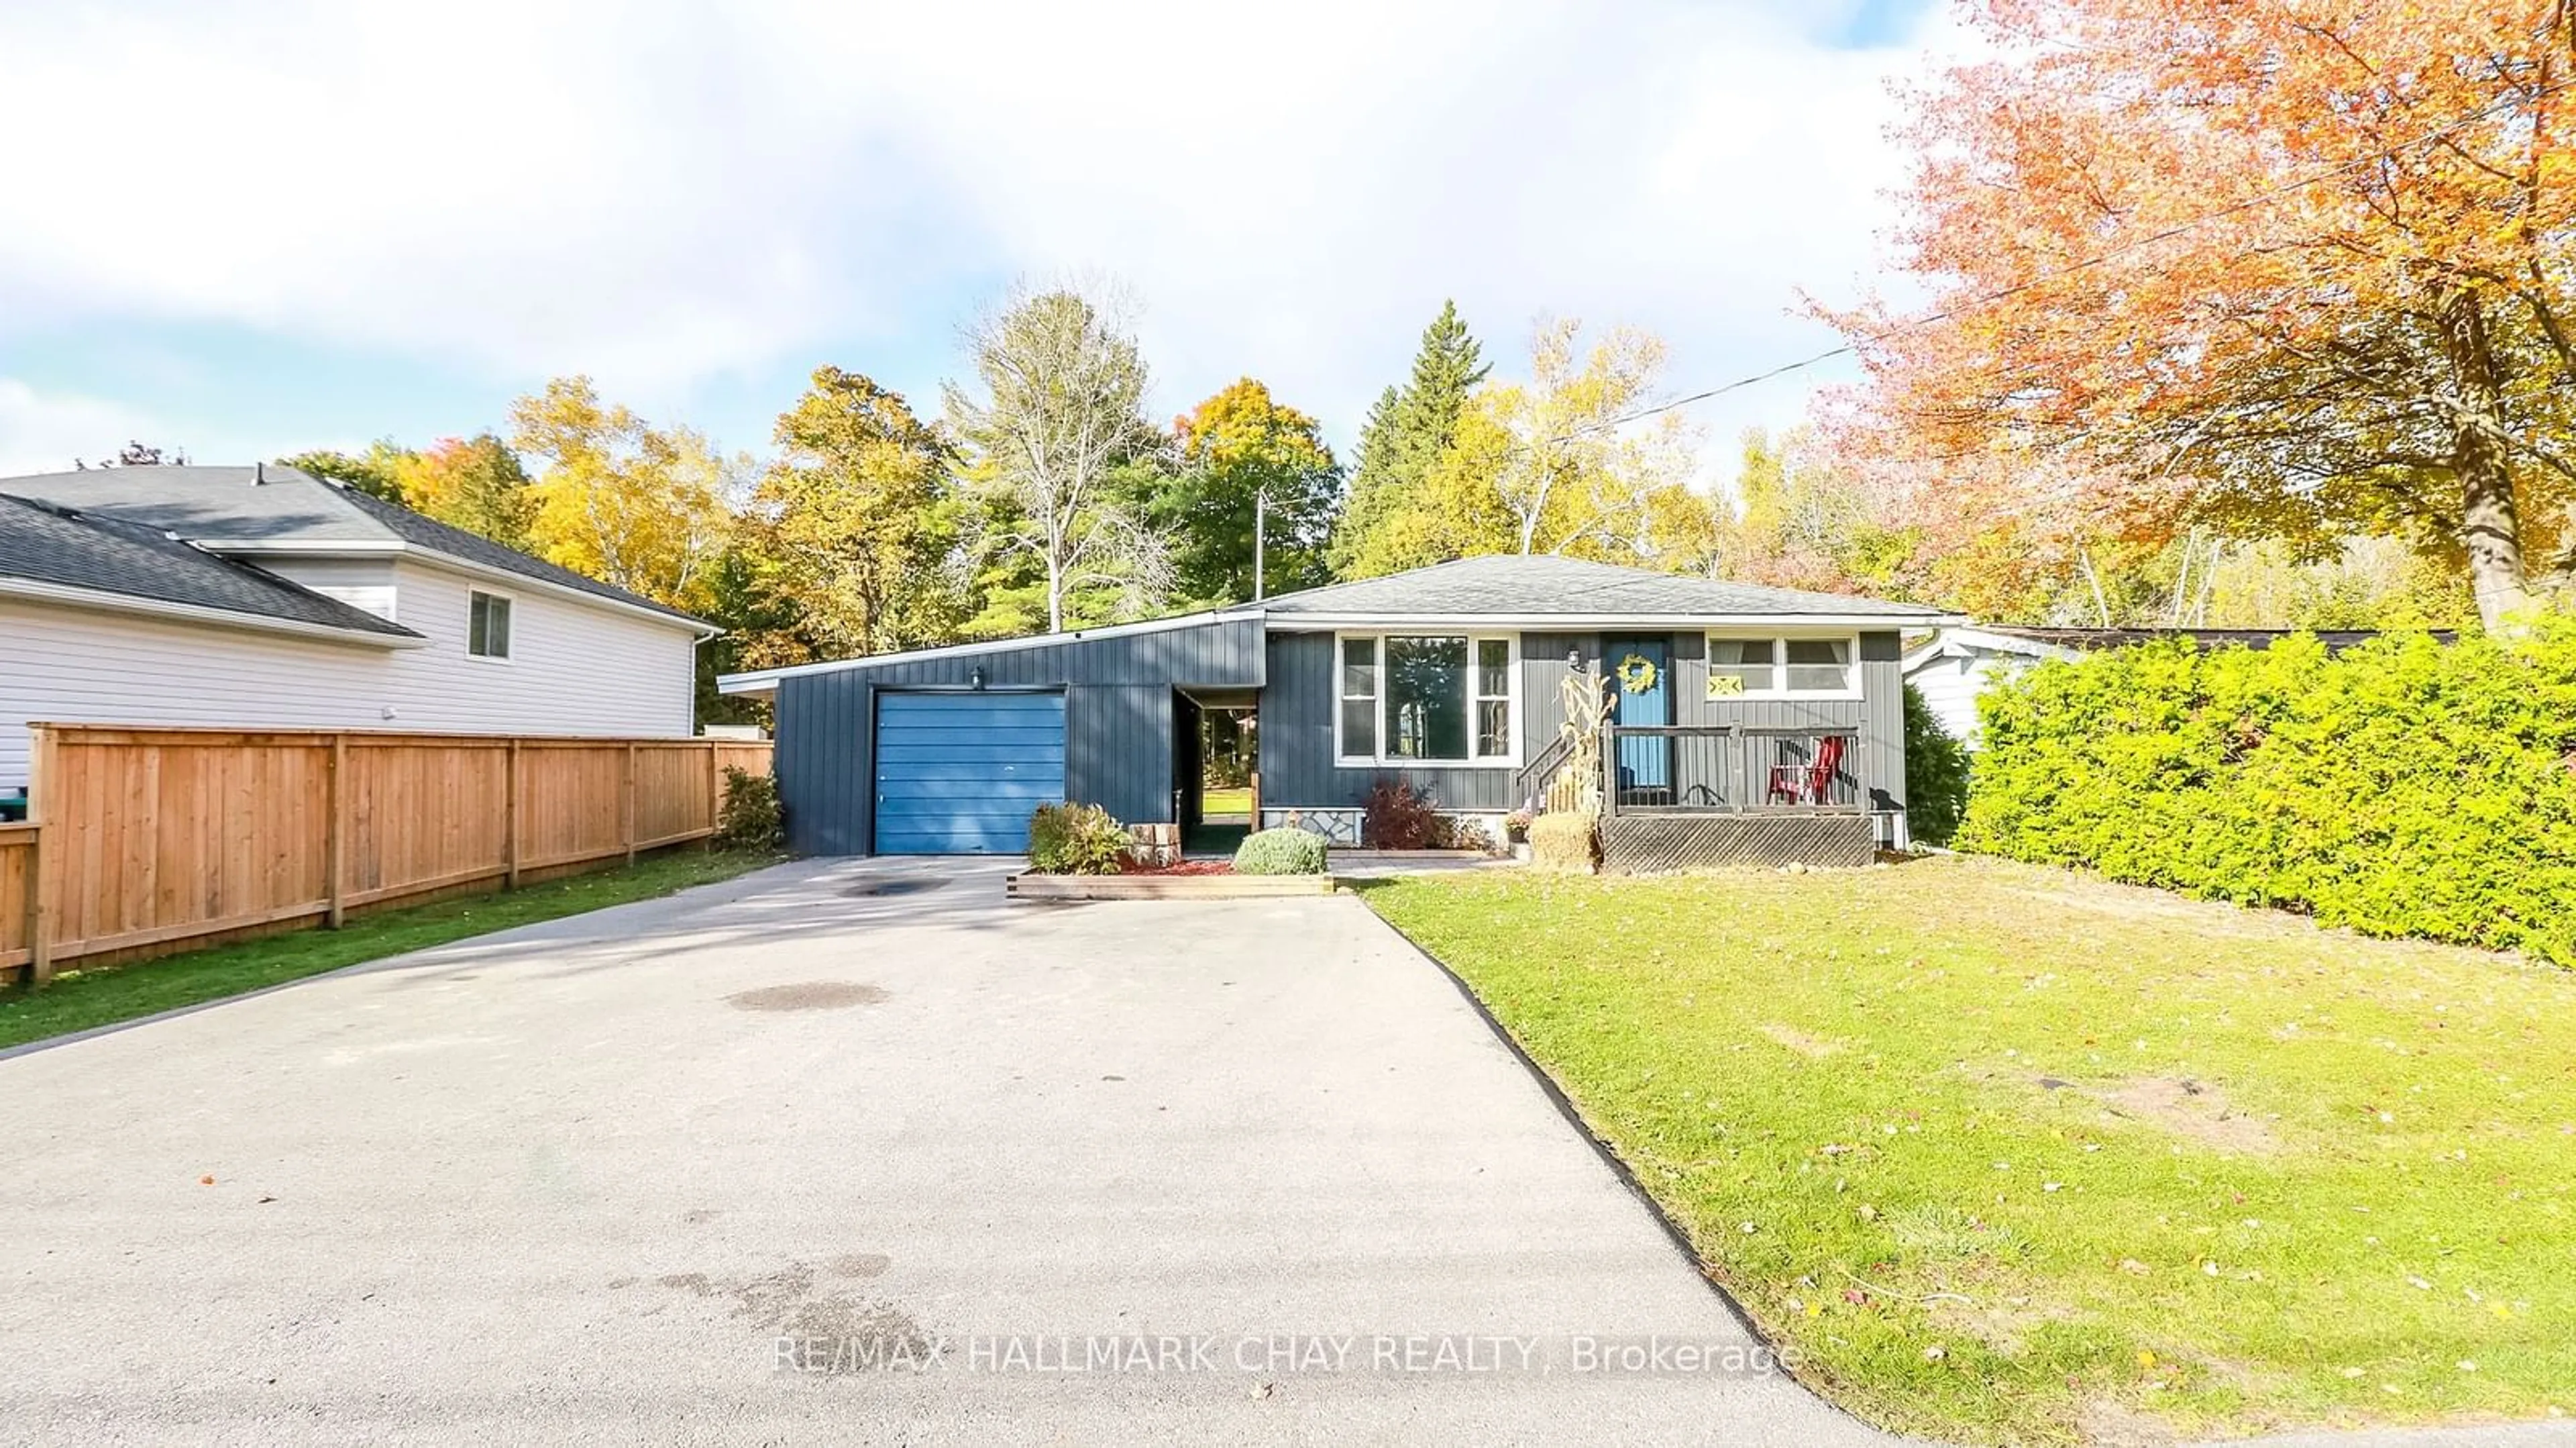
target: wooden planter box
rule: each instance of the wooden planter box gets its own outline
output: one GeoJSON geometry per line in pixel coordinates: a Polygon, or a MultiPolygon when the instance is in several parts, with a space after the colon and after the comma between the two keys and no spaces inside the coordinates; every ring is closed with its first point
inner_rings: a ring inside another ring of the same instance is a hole
{"type": "Polygon", "coordinates": [[[1041,874],[1026,871],[1006,878],[1006,896],[1011,899],[1062,900],[1210,899],[1329,895],[1336,887],[1331,875],[1104,875],[1092,876],[1041,874]]]}

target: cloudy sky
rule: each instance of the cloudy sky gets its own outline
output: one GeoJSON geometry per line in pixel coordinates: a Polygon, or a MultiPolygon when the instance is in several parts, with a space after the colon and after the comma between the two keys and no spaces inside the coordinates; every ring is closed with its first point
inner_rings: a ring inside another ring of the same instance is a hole
{"type": "MultiPolygon", "coordinates": [[[[1831,345],[1830,333],[1796,316],[1799,290],[1843,301],[1871,283],[1898,162],[1884,142],[1889,79],[1922,75],[1947,34],[1935,0],[1703,0],[1699,3],[1307,1],[1296,6],[731,0],[723,5],[535,0],[286,4],[225,0],[0,3],[0,133],[15,138],[0,177],[0,474],[64,466],[140,437],[218,463],[390,436],[414,444],[497,425],[508,400],[558,373],[590,372],[609,396],[753,452],[814,365],[864,370],[934,409],[962,319],[1020,275],[1115,274],[1135,292],[1162,414],[1249,373],[1322,418],[1342,446],[1447,295],[1509,370],[1539,313],[1650,325],[1673,343],[1672,390],[1690,391],[1831,345]]],[[[1696,410],[1718,451],[1748,422],[1793,422],[1824,371],[1696,410]]]]}

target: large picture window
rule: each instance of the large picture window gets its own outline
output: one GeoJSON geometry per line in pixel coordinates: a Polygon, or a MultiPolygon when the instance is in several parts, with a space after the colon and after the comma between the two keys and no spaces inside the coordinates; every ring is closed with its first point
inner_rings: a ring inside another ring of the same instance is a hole
{"type": "Polygon", "coordinates": [[[1826,694],[1845,695],[1854,692],[1853,671],[1855,640],[1850,636],[1804,637],[1711,637],[1707,639],[1708,698],[1826,694]]]}
{"type": "Polygon", "coordinates": [[[1338,758],[1371,763],[1509,763],[1513,758],[1516,690],[1515,648],[1509,638],[1480,638],[1462,635],[1352,635],[1339,638],[1337,666],[1338,758]]]}

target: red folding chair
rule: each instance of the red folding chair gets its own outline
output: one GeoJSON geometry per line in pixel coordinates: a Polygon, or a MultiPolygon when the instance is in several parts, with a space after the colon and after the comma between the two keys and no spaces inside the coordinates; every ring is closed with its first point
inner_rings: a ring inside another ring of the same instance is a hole
{"type": "Polygon", "coordinates": [[[1776,764],[1771,767],[1766,803],[1781,802],[1796,804],[1824,805],[1830,801],[1833,783],[1845,751],[1847,736],[1834,735],[1818,738],[1811,762],[1803,763],[1776,764]]]}

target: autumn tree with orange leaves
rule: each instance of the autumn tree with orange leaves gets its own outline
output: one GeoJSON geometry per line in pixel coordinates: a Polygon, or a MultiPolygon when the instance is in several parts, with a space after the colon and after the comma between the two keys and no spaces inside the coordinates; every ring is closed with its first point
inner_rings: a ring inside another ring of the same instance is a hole
{"type": "Polygon", "coordinates": [[[2568,117],[2576,102],[2576,0],[1968,0],[1988,54],[1915,99],[1904,137],[1917,155],[1899,242],[1906,265],[1932,294],[1919,312],[1875,304],[1836,315],[1869,373],[1861,410],[1883,459],[1903,462],[1912,486],[1951,515],[2075,505],[2112,527],[2172,528],[2185,520],[2322,553],[2353,533],[2403,537],[2465,569],[2490,628],[2529,608],[2576,566],[2576,170],[2568,117]]]}

